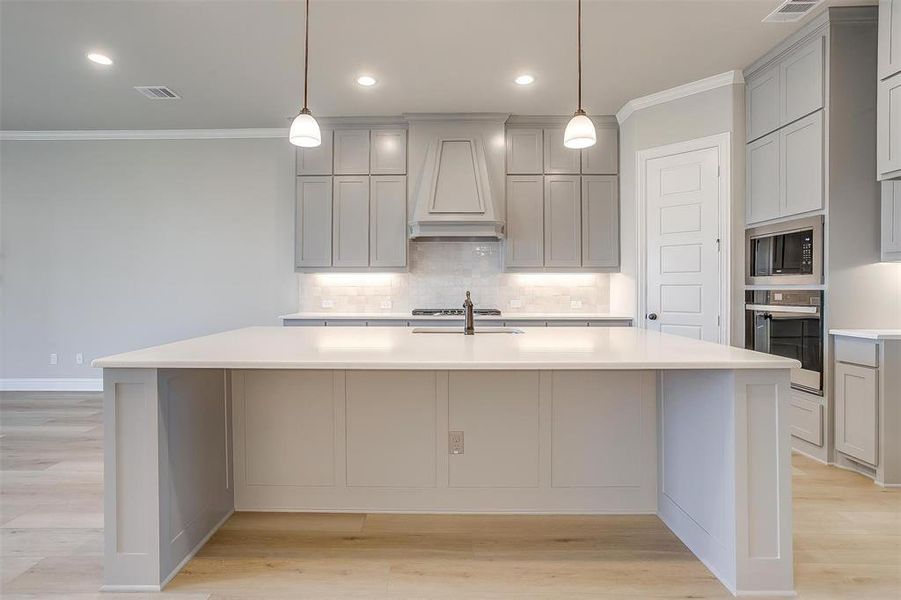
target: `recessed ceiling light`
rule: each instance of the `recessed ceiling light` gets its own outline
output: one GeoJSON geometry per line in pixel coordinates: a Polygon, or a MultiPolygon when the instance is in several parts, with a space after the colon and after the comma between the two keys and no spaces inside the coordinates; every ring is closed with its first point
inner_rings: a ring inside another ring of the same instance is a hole
{"type": "Polygon", "coordinates": [[[97,53],[89,53],[85,56],[91,61],[100,65],[109,66],[113,64],[112,59],[107,56],[103,54],[97,53]]]}
{"type": "Polygon", "coordinates": [[[517,76],[514,80],[516,84],[523,86],[528,85],[534,82],[534,76],[527,74],[517,76]]]}
{"type": "Polygon", "coordinates": [[[369,87],[374,85],[378,82],[373,76],[364,75],[357,78],[357,83],[362,86],[369,87]]]}

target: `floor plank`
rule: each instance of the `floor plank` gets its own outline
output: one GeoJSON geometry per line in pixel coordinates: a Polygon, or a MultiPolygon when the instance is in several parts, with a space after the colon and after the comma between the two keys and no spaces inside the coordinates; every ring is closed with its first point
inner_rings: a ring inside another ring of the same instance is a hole
{"type": "MultiPolygon", "coordinates": [[[[692,598],[718,600],[732,597],[655,516],[548,516],[236,513],[161,594],[100,594],[102,555],[102,403],[99,393],[0,393],[0,593],[4,600],[146,600],[167,597],[188,600],[364,599],[369,600],[623,600],[692,598]]],[[[793,462],[796,584],[801,600],[901,599],[901,490],[884,490],[863,477],[795,455],[793,462]]]]}

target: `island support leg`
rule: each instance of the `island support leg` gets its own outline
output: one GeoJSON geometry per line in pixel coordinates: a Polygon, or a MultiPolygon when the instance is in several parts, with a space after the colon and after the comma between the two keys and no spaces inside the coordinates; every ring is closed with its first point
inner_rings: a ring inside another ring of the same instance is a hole
{"type": "Polygon", "coordinates": [[[226,371],[207,369],[158,370],[154,369],[104,369],[104,534],[105,538],[104,591],[160,591],[234,510],[231,458],[231,398],[226,371]]]}
{"type": "Polygon", "coordinates": [[[667,525],[733,594],[740,596],[793,596],[791,485],[791,448],[788,424],[789,370],[749,370],[745,371],[661,371],[658,402],[659,426],[658,515],[667,525]]]}

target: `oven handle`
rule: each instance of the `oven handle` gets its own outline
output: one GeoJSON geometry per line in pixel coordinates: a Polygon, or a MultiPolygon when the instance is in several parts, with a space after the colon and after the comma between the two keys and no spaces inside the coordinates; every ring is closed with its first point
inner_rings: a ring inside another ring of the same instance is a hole
{"type": "Polygon", "coordinates": [[[805,314],[818,314],[819,308],[815,306],[794,306],[774,305],[752,304],[745,304],[746,310],[774,312],[805,314]]]}

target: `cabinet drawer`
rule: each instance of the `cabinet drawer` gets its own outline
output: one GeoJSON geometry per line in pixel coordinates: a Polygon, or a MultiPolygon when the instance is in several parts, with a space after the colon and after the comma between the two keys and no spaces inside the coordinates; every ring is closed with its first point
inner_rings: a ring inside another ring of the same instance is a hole
{"type": "Polygon", "coordinates": [[[814,399],[805,398],[802,392],[793,391],[790,402],[789,418],[791,435],[799,438],[821,447],[823,443],[823,405],[814,399]]]}
{"type": "Polygon", "coordinates": [[[849,363],[873,367],[878,367],[878,346],[876,342],[871,340],[843,337],[835,337],[835,360],[841,362],[849,363]]]}

